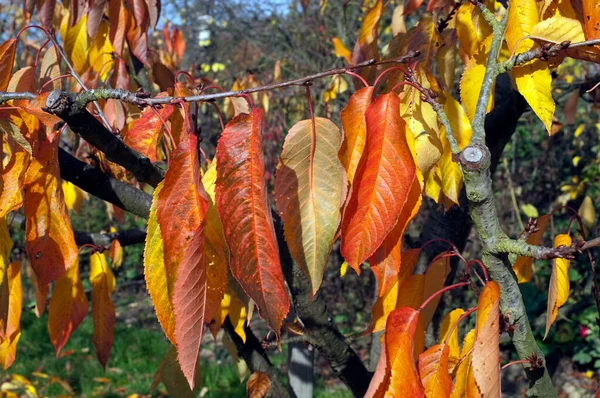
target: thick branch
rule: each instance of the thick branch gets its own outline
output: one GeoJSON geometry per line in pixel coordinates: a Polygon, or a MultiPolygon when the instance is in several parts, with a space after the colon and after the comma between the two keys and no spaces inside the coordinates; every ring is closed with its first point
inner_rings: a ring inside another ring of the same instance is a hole
{"type": "MultiPolygon", "coordinates": [[[[503,314],[508,316],[510,323],[516,327],[512,337],[513,343],[521,359],[525,359],[535,353],[545,361],[543,354],[539,348],[532,333],[525,307],[512,267],[505,254],[494,252],[497,246],[508,240],[500,225],[494,201],[490,171],[491,155],[488,149],[483,145],[470,145],[462,151],[459,164],[463,173],[465,186],[471,217],[484,246],[483,260],[490,273],[492,279],[498,282],[501,288],[500,307],[503,314]]],[[[545,365],[536,373],[528,373],[530,383],[528,392],[528,396],[545,397],[555,397],[556,393],[545,365]]]]}
{"type": "MultiPolygon", "coordinates": [[[[84,107],[80,107],[77,101],[78,97],[56,89],[48,95],[45,110],[58,116],[66,122],[72,130],[101,151],[106,154],[107,159],[122,166],[133,173],[139,182],[145,182],[155,187],[163,179],[163,172],[151,163],[149,159],[131,148],[109,131],[91,114],[84,107]]],[[[79,95],[87,95],[93,91],[88,91],[79,95]]]]}
{"type": "Polygon", "coordinates": [[[71,182],[85,191],[97,197],[121,208],[143,218],[148,218],[152,196],[128,184],[117,180],[108,176],[100,170],[80,161],[61,148],[59,151],[59,161],[61,176],[64,180],[71,182]]]}
{"type": "Polygon", "coordinates": [[[89,244],[100,247],[109,247],[113,240],[118,240],[122,247],[144,243],[146,236],[146,231],[141,229],[132,229],[110,233],[90,233],[78,231],[74,231],[75,240],[78,246],[89,244]]]}

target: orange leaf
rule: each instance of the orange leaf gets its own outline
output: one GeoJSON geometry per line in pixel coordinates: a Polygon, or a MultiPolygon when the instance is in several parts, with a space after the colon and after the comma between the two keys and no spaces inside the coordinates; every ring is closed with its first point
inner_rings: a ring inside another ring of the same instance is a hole
{"type": "MultiPolygon", "coordinates": [[[[352,54],[352,63],[355,64],[371,59],[375,59],[379,58],[378,39],[378,30],[380,21],[383,14],[383,5],[382,0],[377,0],[376,4],[366,13],[360,30],[359,35],[352,54]]],[[[367,81],[371,81],[375,76],[376,72],[376,68],[364,68],[359,72],[367,81]]]]}
{"type": "Polygon", "coordinates": [[[174,112],[174,107],[170,105],[166,105],[161,109],[155,109],[151,107],[147,107],[142,113],[141,117],[132,122],[128,129],[124,134],[123,140],[127,145],[143,154],[153,162],[157,162],[157,151],[162,134],[164,125],[174,112]]]}
{"type": "Polygon", "coordinates": [[[34,151],[34,157],[27,171],[24,183],[26,194],[24,198],[24,209],[26,221],[26,249],[29,260],[40,284],[45,285],[59,278],[76,260],[78,252],[70,222],[64,201],[62,188],[60,183],[57,153],[58,147],[58,139],[53,143],[47,140],[39,140],[34,151]]]}
{"type": "Polygon", "coordinates": [[[586,40],[591,40],[595,39],[600,38],[600,3],[596,0],[583,0],[583,16],[586,38],[586,40]]]}
{"type": "Polygon", "coordinates": [[[23,186],[26,173],[32,157],[19,145],[15,145],[9,161],[2,173],[3,187],[0,197],[0,218],[5,217],[8,213],[16,210],[22,206],[23,202],[23,186]]]}
{"type": "Polygon", "coordinates": [[[46,100],[49,93],[48,91],[37,96],[31,101],[20,101],[21,105],[20,106],[24,111],[33,116],[43,123],[46,127],[53,128],[61,120],[58,117],[42,110],[43,107],[45,107],[46,100]]]}
{"type": "Polygon", "coordinates": [[[349,183],[352,184],[354,177],[366,144],[367,130],[365,115],[366,110],[371,101],[374,87],[369,86],[356,91],[350,98],[347,105],[341,112],[340,117],[344,134],[343,142],[338,155],[343,165],[346,170],[349,183]]]}
{"type": "Polygon", "coordinates": [[[452,359],[458,360],[460,352],[460,348],[458,344],[458,327],[454,327],[450,335],[450,330],[464,313],[465,312],[462,308],[457,308],[448,313],[444,318],[441,324],[439,333],[440,339],[440,344],[447,344],[449,348],[449,357],[452,359]]]}
{"type": "MultiPolygon", "coordinates": [[[[0,363],[5,371],[15,361],[17,344],[21,334],[20,321],[22,309],[21,263],[20,261],[15,261],[8,266],[4,278],[1,283],[0,292],[0,302],[5,302],[7,311],[5,337],[0,344],[0,363]]],[[[5,304],[0,304],[3,308],[5,304]]]]}
{"type": "MultiPolygon", "coordinates": [[[[430,264],[425,274],[424,285],[424,289],[422,298],[422,302],[444,287],[446,278],[451,268],[450,261],[450,257],[446,256],[447,252],[445,252],[437,256],[434,262],[430,264]]],[[[424,328],[426,329],[431,321],[440,300],[442,296],[437,296],[422,310],[420,318],[424,328]]]]}
{"type": "Polygon", "coordinates": [[[500,373],[499,340],[500,331],[499,324],[499,316],[500,288],[497,282],[492,281],[487,283],[479,295],[478,304],[476,328],[472,359],[472,364],[475,380],[481,394],[485,397],[496,397],[501,395],[500,384],[500,373]]]}
{"type": "Polygon", "coordinates": [[[413,158],[406,139],[406,125],[399,115],[400,100],[394,92],[380,96],[366,110],[367,132],[367,140],[365,150],[354,180],[352,193],[343,217],[341,251],[346,261],[358,272],[361,264],[375,252],[396,224],[409,195],[411,186],[416,170],[413,158]]]}
{"type": "Polygon", "coordinates": [[[425,390],[425,397],[430,398],[449,397],[452,390],[452,379],[449,374],[449,366],[448,362],[449,354],[449,346],[445,344],[438,344],[431,347],[420,355],[418,363],[419,370],[419,374],[425,390]]]}
{"type": "Polygon", "coordinates": [[[111,259],[112,265],[115,269],[121,266],[123,262],[123,248],[118,239],[114,239],[111,243],[109,251],[109,256],[111,259]]]}
{"type": "Polygon", "coordinates": [[[54,345],[57,358],[72,333],[76,329],[86,316],[88,309],[88,301],[80,278],[78,258],[76,257],[68,271],[61,276],[55,283],[52,296],[49,305],[48,328],[51,342],[54,345]]]}
{"type": "MultiPolygon", "coordinates": [[[[518,283],[524,283],[530,281],[532,274],[532,267],[534,260],[532,257],[518,256],[513,266],[513,270],[517,276],[518,279],[518,283]]],[[[526,241],[529,244],[538,246],[549,223],[551,215],[547,214],[548,215],[543,215],[538,218],[536,226],[537,230],[532,233],[531,234],[526,241]]]]}
{"type": "Polygon", "coordinates": [[[6,91],[11,77],[16,52],[16,48],[17,40],[12,38],[6,41],[0,45],[0,91],[6,91]]]}
{"type": "Polygon", "coordinates": [[[394,277],[388,290],[378,296],[377,300],[372,309],[372,323],[364,334],[379,331],[384,329],[389,313],[393,311],[397,306],[400,291],[406,291],[404,284],[412,274],[420,253],[420,248],[415,248],[404,251],[400,254],[392,253],[389,257],[399,255],[401,259],[389,259],[389,261],[397,261],[400,268],[394,277]]]}
{"type": "Polygon", "coordinates": [[[415,334],[417,330],[419,322],[419,312],[411,308],[404,307],[394,310],[387,319],[385,338],[386,344],[386,354],[389,370],[389,377],[386,396],[402,397],[404,396],[417,397],[424,396],[424,390],[418,375],[413,356],[415,334]]]}
{"type": "Polygon", "coordinates": [[[352,63],[352,56],[350,50],[346,48],[344,44],[342,42],[338,37],[333,37],[332,40],[336,56],[344,58],[347,63],[352,63]]]}
{"type": "Polygon", "coordinates": [[[345,172],[337,156],[341,144],[342,136],[336,125],[328,119],[317,118],[299,121],[289,131],[285,139],[277,170],[275,185],[275,195],[277,207],[283,221],[285,238],[292,256],[310,280],[313,296],[321,285],[323,276],[335,239],[341,217],[341,208],[346,197],[347,181],[345,172]]]}
{"type": "Polygon", "coordinates": [[[93,253],[90,258],[90,274],[89,276],[92,287],[91,299],[92,301],[92,316],[94,328],[92,340],[95,348],[97,357],[105,370],[109,358],[111,349],[113,344],[115,317],[115,308],[110,297],[115,288],[115,278],[106,261],[106,256],[102,253],[93,253]]]}
{"type": "Polygon", "coordinates": [[[421,190],[421,186],[417,176],[415,175],[410,189],[408,198],[402,209],[401,214],[395,227],[386,238],[380,248],[373,254],[369,260],[372,270],[375,275],[378,285],[378,295],[379,297],[386,292],[394,281],[396,275],[400,272],[402,265],[401,261],[403,257],[401,256],[404,232],[408,224],[416,215],[420,209],[422,200],[421,190]]]}
{"type": "Polygon", "coordinates": [[[278,248],[267,196],[266,182],[264,178],[264,162],[261,143],[262,110],[254,109],[251,114],[240,114],[230,121],[223,132],[217,146],[217,167],[216,204],[222,219],[225,238],[231,251],[230,270],[250,298],[256,302],[261,315],[278,334],[283,319],[289,310],[289,299],[285,286],[278,253],[278,248]]]}
{"type": "MultiPolygon", "coordinates": [[[[565,304],[570,294],[570,282],[568,272],[570,261],[566,259],[557,258],[552,260],[552,272],[549,286],[548,295],[546,321],[546,328],[544,340],[547,336],[550,328],[557,316],[558,308],[565,304]]],[[[558,234],[554,240],[554,247],[567,246],[571,245],[572,241],[570,236],[566,234],[558,234]]]]}
{"type": "Polygon", "coordinates": [[[246,384],[246,397],[251,398],[261,398],[265,397],[270,387],[271,383],[267,373],[255,371],[249,378],[246,384]]]}

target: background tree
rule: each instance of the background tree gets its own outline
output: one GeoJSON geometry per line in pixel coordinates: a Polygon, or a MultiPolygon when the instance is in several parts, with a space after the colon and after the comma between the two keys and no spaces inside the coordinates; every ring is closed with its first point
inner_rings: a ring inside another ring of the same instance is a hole
{"type": "MultiPolygon", "coordinates": [[[[1,21],[5,40],[0,49],[0,126],[4,133],[4,163],[0,214],[3,250],[0,319],[0,357],[5,368],[15,360],[22,303],[21,269],[31,269],[38,316],[45,311],[48,294],[48,329],[57,357],[92,305],[93,341],[99,362],[106,368],[113,343],[115,308],[112,298],[124,246],[144,242],[144,278],[159,322],[173,348],[158,368],[155,384],[162,380],[173,395],[189,394],[200,382],[198,354],[204,330],[225,330],[228,340],[253,373],[246,385],[249,395],[291,395],[267,356],[268,347],[299,340],[315,348],[354,395],[499,396],[501,365],[500,335],[511,337],[512,345],[501,350],[524,368],[529,396],[555,396],[547,362],[535,336],[546,338],[569,295],[569,261],[584,250],[590,257],[588,297],[600,305],[592,252],[600,240],[586,238],[594,224],[593,208],[597,173],[584,169],[584,185],[575,180],[560,205],[588,190],[579,212],[567,210],[569,225],[555,225],[551,214],[538,217],[532,202],[519,206],[512,178],[520,179],[505,157],[513,225],[502,226],[491,181],[502,153],[527,105],[552,137],[562,126],[556,114],[551,82],[586,77],[567,57],[596,64],[598,57],[600,7],[592,1],[455,2],[411,1],[392,7],[380,1],[367,4],[308,2],[260,6],[227,2],[169,4],[182,26],[165,25],[157,31],[162,6],[157,1],[111,0],[104,2],[56,4],[49,1],[4,6],[19,18],[1,21]],[[364,297],[376,296],[366,334],[383,332],[377,368],[373,376],[327,311],[327,263],[373,275],[364,285],[364,297]],[[68,210],[80,205],[81,189],[109,203],[109,216],[124,220],[124,210],[147,220],[146,232],[136,229],[96,234],[73,232],[68,210]],[[530,323],[519,284],[532,280],[534,259],[551,261],[545,327],[530,323]],[[7,232],[18,213],[24,214],[25,250],[11,250],[19,234],[7,232]],[[248,325],[255,309],[271,330],[261,342],[248,325]],[[419,238],[402,242],[410,221],[423,226],[419,238]],[[78,257],[82,249],[91,251],[83,264],[90,290],[86,294],[78,257]],[[545,246],[540,239],[550,223],[555,245],[545,246]],[[472,224],[479,243],[464,251],[472,224]],[[521,211],[538,219],[523,223],[521,211]],[[439,305],[441,294],[452,291],[452,296],[439,305]],[[345,47],[356,32],[354,50],[345,47]],[[189,43],[197,39],[200,49],[190,50],[189,43]],[[473,312],[473,329],[464,326],[473,312]]],[[[580,94],[595,95],[596,87],[582,80],[587,87],[567,96],[563,125],[571,125],[580,94]]]]}

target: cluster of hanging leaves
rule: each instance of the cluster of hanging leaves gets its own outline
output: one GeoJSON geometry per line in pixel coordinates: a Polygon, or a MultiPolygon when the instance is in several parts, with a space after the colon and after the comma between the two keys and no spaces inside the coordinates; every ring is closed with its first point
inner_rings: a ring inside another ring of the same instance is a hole
{"type": "MultiPolygon", "coordinates": [[[[416,49],[420,54],[404,69],[363,68],[354,83],[365,86],[355,91],[340,114],[341,129],[329,119],[314,116],[298,122],[288,130],[279,159],[273,193],[268,191],[262,145],[267,96],[253,98],[263,109],[239,97],[226,100],[230,120],[224,127],[213,159],[205,159],[200,150],[192,103],[139,110],[114,100],[98,101],[112,131],[120,134],[124,142],[151,160],[168,164],[166,175],[154,190],[144,253],[144,276],[159,322],[174,347],[161,364],[154,383],[185,379],[192,390],[198,381],[198,353],[205,328],[215,335],[228,316],[242,340],[246,339],[244,328],[255,312],[279,335],[290,306],[271,209],[274,203],[291,256],[310,280],[312,296],[319,290],[332,247],[338,238],[345,263],[359,273],[366,261],[376,277],[378,289],[370,332],[384,330],[382,355],[368,396],[477,396],[499,395],[499,285],[492,281],[484,284],[476,309],[450,311],[442,324],[439,343],[424,351],[424,332],[432,318],[449,268],[449,252],[435,259],[423,275],[412,275],[420,249],[402,250],[402,236],[420,208],[423,193],[447,208],[457,203],[463,180],[435,111],[404,78],[413,77],[419,86],[436,94],[461,149],[470,142],[471,124],[483,79],[492,33],[477,6],[469,2],[429,1],[425,15],[407,32],[402,16],[418,9],[424,1],[408,1],[394,11],[389,47],[378,41],[385,5],[379,0],[367,12],[352,52],[337,37],[333,42],[336,53],[350,63],[401,56],[416,49]],[[477,310],[476,326],[459,346],[457,322],[477,310]],[[454,85],[459,58],[464,63],[459,87],[454,85]],[[443,25],[435,21],[452,13],[443,25]],[[460,103],[452,94],[459,88],[460,103]]],[[[48,92],[57,87],[79,92],[83,87],[58,79],[66,71],[54,48],[40,48],[34,64],[13,71],[14,64],[28,63],[17,57],[17,39],[13,38],[0,45],[0,91],[38,93],[34,100],[13,100],[0,114],[4,153],[0,207],[0,359],[5,368],[13,362],[20,333],[22,263],[28,262],[37,289],[37,315],[43,313],[50,290],[48,328],[57,356],[88,311],[88,299],[81,280],[79,259],[68,211],[77,209],[84,195],[73,186],[60,181],[58,158],[61,131],[54,130],[58,119],[41,110],[48,92]],[[12,245],[7,224],[9,213],[22,208],[26,219],[26,256],[10,263],[12,245]]],[[[186,49],[180,30],[163,28],[163,49],[148,51],[148,30],[155,28],[161,10],[158,0],[118,0],[56,3],[48,0],[29,3],[23,17],[49,29],[56,23],[67,58],[87,88],[108,87],[135,91],[138,87],[128,67],[133,58],[152,69],[152,81],[165,95],[184,96],[198,93],[198,89],[176,81],[174,73],[186,49]]],[[[485,5],[499,16],[508,12],[508,26],[500,60],[549,42],[582,41],[598,37],[599,10],[591,0],[564,2],[526,0],[512,2],[508,10],[490,0],[485,5]]],[[[110,297],[116,287],[112,269],[122,262],[122,250],[117,242],[109,247],[110,264],[101,249],[89,257],[94,344],[99,361],[106,367],[113,340],[115,309],[110,297]]],[[[550,68],[560,63],[563,53],[543,60],[537,59],[511,70],[515,85],[550,132],[555,105],[552,99],[550,68]]],[[[548,329],[568,296],[568,260],[554,261],[548,304],[548,329]]],[[[137,184],[131,174],[85,142],[72,152],[120,181],[137,184]]],[[[587,46],[566,51],[572,57],[597,62],[599,49],[587,46]]],[[[532,263],[519,258],[514,268],[521,281],[530,279],[532,263]]],[[[261,392],[268,383],[265,374],[257,374],[247,389],[261,392]]],[[[568,236],[557,236],[555,246],[571,244],[568,236]]],[[[243,80],[236,88],[257,86],[257,81],[243,80]]],[[[530,235],[530,244],[540,240],[541,232],[530,235]]],[[[347,82],[338,76],[333,81],[338,88],[347,82]]]]}

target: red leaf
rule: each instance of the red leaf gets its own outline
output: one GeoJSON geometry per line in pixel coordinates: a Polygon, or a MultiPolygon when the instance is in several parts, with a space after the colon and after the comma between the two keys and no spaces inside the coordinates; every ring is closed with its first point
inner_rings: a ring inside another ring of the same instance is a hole
{"type": "Polygon", "coordinates": [[[145,0],[148,10],[150,21],[150,28],[155,29],[158,21],[160,17],[161,9],[161,4],[160,0],[145,0]]]}
{"type": "Polygon", "coordinates": [[[95,37],[101,22],[104,15],[104,9],[108,0],[92,0],[89,5],[87,17],[87,30],[88,34],[91,38],[95,37]]]}
{"type": "Polygon", "coordinates": [[[164,246],[164,266],[170,281],[175,281],[177,270],[188,248],[190,240],[200,225],[205,215],[207,207],[206,194],[200,180],[200,167],[197,155],[198,140],[194,134],[190,134],[187,139],[182,140],[172,157],[164,181],[163,189],[158,193],[157,210],[157,218],[164,246]]]}
{"type": "Polygon", "coordinates": [[[217,170],[216,203],[223,222],[225,238],[231,250],[231,262],[230,267],[233,275],[258,306],[260,314],[278,334],[283,319],[289,310],[289,300],[285,286],[278,253],[278,248],[267,198],[267,191],[264,176],[264,162],[261,143],[262,110],[254,109],[251,114],[240,114],[230,121],[223,132],[217,147],[217,170]]]}
{"type": "Polygon", "coordinates": [[[11,77],[15,57],[17,40],[12,38],[3,43],[0,47],[0,91],[6,91],[11,77]]]}
{"type": "Polygon", "coordinates": [[[127,145],[141,153],[147,157],[153,162],[157,162],[157,151],[162,134],[164,125],[173,113],[174,107],[170,105],[166,105],[161,109],[155,109],[151,107],[147,107],[143,112],[140,118],[136,120],[130,125],[128,130],[124,134],[123,140],[127,145]]]}
{"type": "Polygon", "coordinates": [[[78,252],[70,222],[64,201],[62,188],[60,183],[57,153],[58,149],[58,139],[53,143],[47,140],[39,140],[34,151],[34,158],[28,168],[24,184],[26,192],[24,199],[24,209],[26,221],[26,249],[28,258],[40,284],[45,285],[59,278],[76,260],[78,252]]]}
{"type": "Polygon", "coordinates": [[[122,56],[125,42],[126,33],[129,29],[129,17],[127,9],[122,0],[109,0],[109,14],[110,30],[109,37],[116,54],[122,56]]]}
{"type": "Polygon", "coordinates": [[[40,21],[41,26],[48,29],[52,27],[52,23],[55,9],[56,5],[56,0],[43,0],[37,2],[38,8],[38,17],[40,21]]]}
{"type": "Polygon", "coordinates": [[[409,196],[410,190],[416,171],[414,161],[406,139],[406,125],[399,115],[400,100],[394,92],[380,96],[366,110],[367,130],[367,141],[363,158],[360,163],[354,180],[352,194],[345,210],[342,225],[342,233],[341,252],[347,262],[359,273],[360,264],[374,253],[394,227],[409,196]]]}
{"type": "Polygon", "coordinates": [[[404,15],[407,15],[413,12],[418,8],[420,7],[423,2],[423,0],[405,0],[404,9],[404,15]]]}

